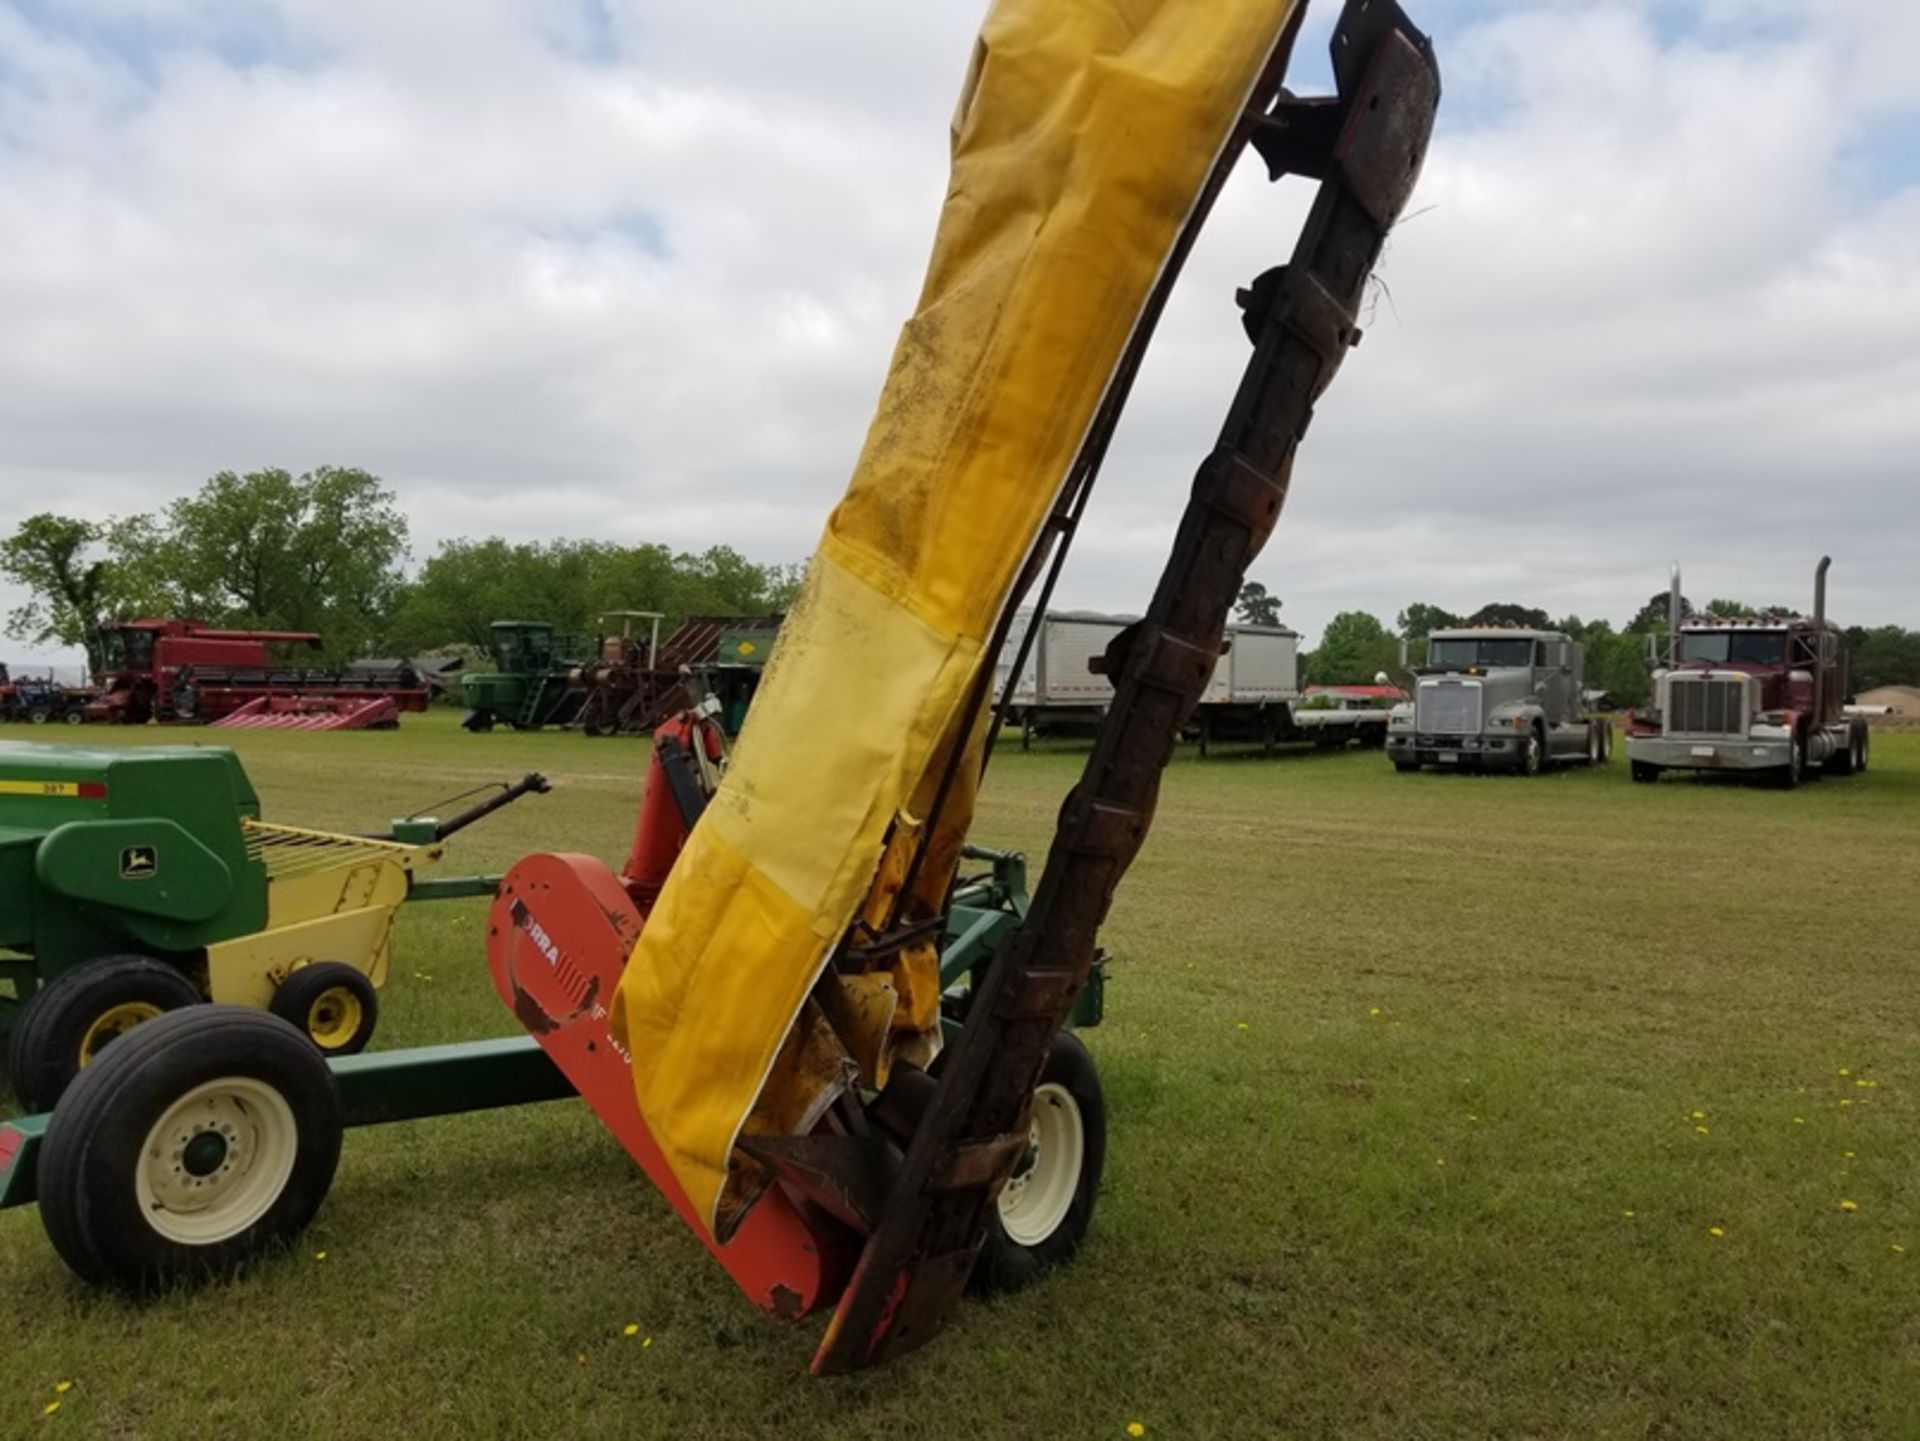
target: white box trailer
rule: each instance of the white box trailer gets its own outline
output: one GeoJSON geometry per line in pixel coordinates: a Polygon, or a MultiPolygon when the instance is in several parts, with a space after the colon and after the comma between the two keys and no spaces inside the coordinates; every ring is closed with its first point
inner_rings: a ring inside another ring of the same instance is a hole
{"type": "MultiPolygon", "coordinates": [[[[1270,747],[1274,742],[1311,740],[1331,748],[1357,739],[1377,745],[1385,736],[1386,712],[1357,709],[1302,709],[1298,672],[1300,635],[1285,626],[1229,624],[1226,645],[1195,714],[1192,726],[1204,753],[1214,739],[1256,740],[1270,747]]],[[[1035,732],[1092,729],[1104,715],[1115,693],[1108,677],[1094,673],[1090,665],[1137,616],[1086,611],[1048,611],[1036,632],[1012,691],[1010,718],[1021,723],[1023,748],[1035,732]]],[[[1018,611],[996,665],[995,695],[1002,695],[1033,616],[1031,607],[1018,611]]]]}

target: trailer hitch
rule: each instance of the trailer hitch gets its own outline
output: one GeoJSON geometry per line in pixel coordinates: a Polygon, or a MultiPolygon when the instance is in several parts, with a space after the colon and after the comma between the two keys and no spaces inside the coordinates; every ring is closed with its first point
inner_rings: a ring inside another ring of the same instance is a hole
{"type": "MultiPolygon", "coordinates": [[[[1053,846],[1026,919],[987,966],[966,1023],[926,1095],[926,1077],[901,1067],[902,1082],[921,1088],[911,1135],[883,1187],[875,1178],[873,1136],[819,1137],[801,1157],[782,1146],[764,1148],[791,1184],[872,1228],[812,1365],[819,1375],[851,1371],[912,1350],[940,1332],[963,1294],[997,1195],[1023,1151],[1032,1100],[1049,1044],[1068,1016],[1092,969],[1098,932],[1119,882],[1148,832],[1162,770],[1216,663],[1230,604],[1283,507],[1295,452],[1317,399],[1358,337],[1357,312],[1372,268],[1419,175],[1441,90],[1431,46],[1393,0],[1348,0],[1331,40],[1336,96],[1303,100],[1279,87],[1298,19],[1275,51],[1252,105],[1222,152],[1148,310],[1153,314],[1238,152],[1251,143],[1274,177],[1299,173],[1321,183],[1289,262],[1261,274],[1239,297],[1253,351],[1215,447],[1201,465],[1148,612],[1109,656],[1116,692],[1082,776],[1062,806],[1053,846]]],[[[1147,339],[1143,325],[1116,374],[1131,376],[1147,339]]],[[[874,1114],[896,1109],[883,1091],[874,1114]]]]}

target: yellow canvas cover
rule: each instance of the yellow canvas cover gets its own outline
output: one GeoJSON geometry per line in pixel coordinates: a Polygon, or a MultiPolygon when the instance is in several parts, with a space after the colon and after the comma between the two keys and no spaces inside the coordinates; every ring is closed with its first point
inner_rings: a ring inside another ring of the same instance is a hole
{"type": "MultiPolygon", "coordinates": [[[[755,1195],[753,1166],[733,1150],[740,1133],[804,1130],[849,1078],[883,1079],[872,1040],[925,1060],[939,1044],[932,946],[891,959],[885,974],[833,981],[828,1007],[809,998],[855,915],[881,914],[952,747],[978,748],[981,728],[963,711],[990,632],[1081,444],[1176,238],[1291,14],[1296,0],[997,0],[984,23],[954,122],[951,178],[920,303],[902,333],[849,491],[833,513],[775,648],[727,776],[687,843],[618,988],[614,1024],[630,1053],[640,1109],[696,1208],[723,1237],[755,1195]]],[[[970,753],[907,915],[932,913],[952,874],[972,806],[970,753]]]]}

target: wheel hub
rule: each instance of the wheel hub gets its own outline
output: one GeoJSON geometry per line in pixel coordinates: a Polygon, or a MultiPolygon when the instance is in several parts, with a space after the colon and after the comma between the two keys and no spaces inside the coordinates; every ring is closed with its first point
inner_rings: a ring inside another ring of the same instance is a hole
{"type": "Polygon", "coordinates": [[[278,1198],[292,1170],[297,1147],[296,1123],[286,1099],[274,1088],[254,1078],[234,1076],[197,1086],[170,1106],[150,1130],[134,1177],[137,1200],[148,1223],[170,1240],[189,1245],[210,1245],[237,1235],[259,1220],[278,1198]]]}

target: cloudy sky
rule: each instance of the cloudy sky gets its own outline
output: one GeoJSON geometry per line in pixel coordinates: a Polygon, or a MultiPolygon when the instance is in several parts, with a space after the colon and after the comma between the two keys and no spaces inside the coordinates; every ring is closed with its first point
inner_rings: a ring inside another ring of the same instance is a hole
{"type": "MultiPolygon", "coordinates": [[[[154,507],[225,467],[364,465],[396,487],[412,520],[416,560],[451,535],[602,536],[696,548],[723,541],[764,562],[804,558],[857,453],[896,331],[915,295],[944,184],[946,126],[984,0],[0,0],[0,528],[40,508],[103,516],[154,507]]],[[[1847,622],[1920,624],[1920,8],[1908,0],[1410,1],[1436,35],[1448,92],[1423,184],[1385,259],[1367,338],[1322,406],[1279,531],[1255,571],[1309,634],[1336,611],[1513,599],[1622,621],[1683,559],[1693,595],[1798,602],[1819,553],[1834,554],[1833,608],[1847,622]]],[[[1266,186],[1247,164],[1217,212],[1161,330],[1061,593],[1072,606],[1137,609],[1244,358],[1232,290],[1290,246],[1306,186],[1266,186]]],[[[1294,83],[1320,90],[1333,0],[1316,0],[1294,83]]]]}

